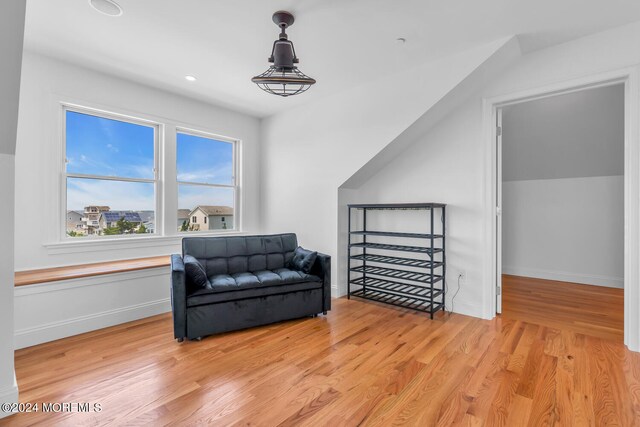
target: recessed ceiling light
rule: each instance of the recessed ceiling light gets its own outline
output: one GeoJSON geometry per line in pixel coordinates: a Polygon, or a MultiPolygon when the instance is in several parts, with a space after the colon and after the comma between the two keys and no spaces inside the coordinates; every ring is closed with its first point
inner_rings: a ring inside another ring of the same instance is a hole
{"type": "Polygon", "coordinates": [[[197,78],[191,75],[186,75],[185,78],[187,81],[193,82],[197,80],[197,78]]]}
{"type": "Polygon", "coordinates": [[[111,0],[89,0],[89,4],[97,11],[106,15],[115,17],[123,15],[123,10],[115,1],[111,0]]]}

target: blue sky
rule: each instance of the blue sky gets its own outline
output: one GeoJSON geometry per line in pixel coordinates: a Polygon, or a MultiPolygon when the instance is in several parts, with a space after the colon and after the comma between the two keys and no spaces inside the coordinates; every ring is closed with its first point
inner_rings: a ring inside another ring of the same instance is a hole
{"type": "Polygon", "coordinates": [[[178,181],[203,183],[212,184],[222,184],[231,185],[233,172],[233,148],[232,144],[207,138],[182,133],[178,133],[177,138],[177,161],[178,181]]]}
{"type": "Polygon", "coordinates": [[[154,151],[154,128],[145,126],[68,111],[66,115],[66,141],[67,171],[71,173],[153,179],[154,151]]]}
{"type": "MultiPolygon", "coordinates": [[[[66,145],[67,169],[69,173],[149,179],[153,179],[154,151],[154,128],[75,112],[68,111],[66,117],[66,145]]],[[[224,184],[232,184],[232,144],[201,137],[178,133],[177,162],[179,181],[224,184]]],[[[80,210],[89,205],[108,205],[114,210],[154,210],[153,184],[71,178],[67,182],[67,209],[80,210]]],[[[197,186],[181,185],[179,189],[179,208],[191,209],[199,204],[233,206],[233,190],[197,186]]]]}

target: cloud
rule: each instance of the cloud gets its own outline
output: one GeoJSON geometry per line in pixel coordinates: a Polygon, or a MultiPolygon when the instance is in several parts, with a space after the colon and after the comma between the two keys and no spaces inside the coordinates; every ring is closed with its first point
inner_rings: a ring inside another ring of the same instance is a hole
{"type": "Polygon", "coordinates": [[[131,163],[127,163],[118,158],[114,163],[118,165],[115,167],[107,161],[103,161],[81,153],[77,162],[75,158],[68,158],[68,170],[72,173],[80,173],[101,176],[117,177],[154,179],[153,164],[153,159],[138,157],[123,159],[131,163]]]}
{"type": "Polygon", "coordinates": [[[233,173],[233,166],[228,164],[221,167],[215,168],[211,168],[182,172],[178,171],[177,180],[183,182],[206,183],[227,184],[231,184],[233,173]]]}
{"type": "Polygon", "coordinates": [[[184,185],[180,185],[179,188],[178,204],[180,209],[193,209],[199,205],[229,206],[234,207],[234,191],[231,189],[184,185]]]}
{"type": "Polygon", "coordinates": [[[114,120],[105,118],[98,116],[92,116],[97,119],[100,127],[104,134],[106,134],[109,138],[113,138],[115,133],[114,127],[119,126],[121,122],[114,120]]]}
{"type": "Polygon", "coordinates": [[[69,178],[67,182],[67,209],[72,210],[82,210],[85,206],[96,205],[104,205],[109,206],[113,210],[155,210],[154,191],[154,185],[147,183],[137,183],[113,181],[75,178],[69,178]]]}
{"type": "Polygon", "coordinates": [[[105,162],[100,161],[88,156],[84,154],[80,154],[80,161],[86,165],[91,167],[92,169],[85,172],[84,170],[81,172],[91,174],[114,175],[113,171],[117,170],[113,166],[105,162]],[[112,172],[107,174],[107,171],[112,172]]]}
{"type": "Polygon", "coordinates": [[[114,153],[118,153],[120,151],[118,147],[116,147],[112,144],[108,143],[106,146],[109,150],[110,151],[114,153]]]}
{"type": "Polygon", "coordinates": [[[145,159],[141,159],[139,164],[124,165],[120,168],[119,175],[127,177],[135,178],[154,179],[153,162],[145,159]]]}
{"type": "MultiPolygon", "coordinates": [[[[155,210],[154,185],[149,183],[137,183],[103,180],[75,178],[69,178],[67,188],[67,210],[83,210],[85,206],[96,205],[108,206],[113,210],[155,210]]],[[[234,189],[208,187],[188,185],[180,185],[178,203],[180,209],[193,209],[199,205],[234,206],[234,189]]]]}

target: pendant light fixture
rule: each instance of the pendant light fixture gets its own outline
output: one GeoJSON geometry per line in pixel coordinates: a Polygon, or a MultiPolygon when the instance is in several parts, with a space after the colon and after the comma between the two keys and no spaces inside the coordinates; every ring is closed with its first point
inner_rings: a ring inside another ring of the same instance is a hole
{"type": "Polygon", "coordinates": [[[311,85],[316,83],[315,79],[311,78],[300,71],[295,64],[299,62],[292,42],[288,40],[286,29],[294,23],[294,17],[291,13],[284,11],[279,11],[274,13],[272,18],[274,22],[281,30],[279,35],[279,39],[274,42],[271,55],[268,60],[272,65],[263,73],[252,78],[252,82],[256,83],[260,88],[266,92],[276,95],[286,97],[302,93],[309,89],[311,85]]]}

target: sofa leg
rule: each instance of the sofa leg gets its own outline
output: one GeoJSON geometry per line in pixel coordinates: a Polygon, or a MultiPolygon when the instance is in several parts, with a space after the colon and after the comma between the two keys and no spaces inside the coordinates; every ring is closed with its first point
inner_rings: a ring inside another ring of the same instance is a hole
{"type": "Polygon", "coordinates": [[[198,341],[202,341],[202,337],[197,337],[193,340],[198,341]]]}
{"type": "Polygon", "coordinates": [[[178,343],[182,343],[184,340],[184,338],[180,337],[182,338],[178,338],[176,339],[178,343]]]}
{"type": "Polygon", "coordinates": [[[323,313],[323,315],[327,315],[327,311],[325,311],[327,310],[323,311],[322,315],[323,313]]]}

